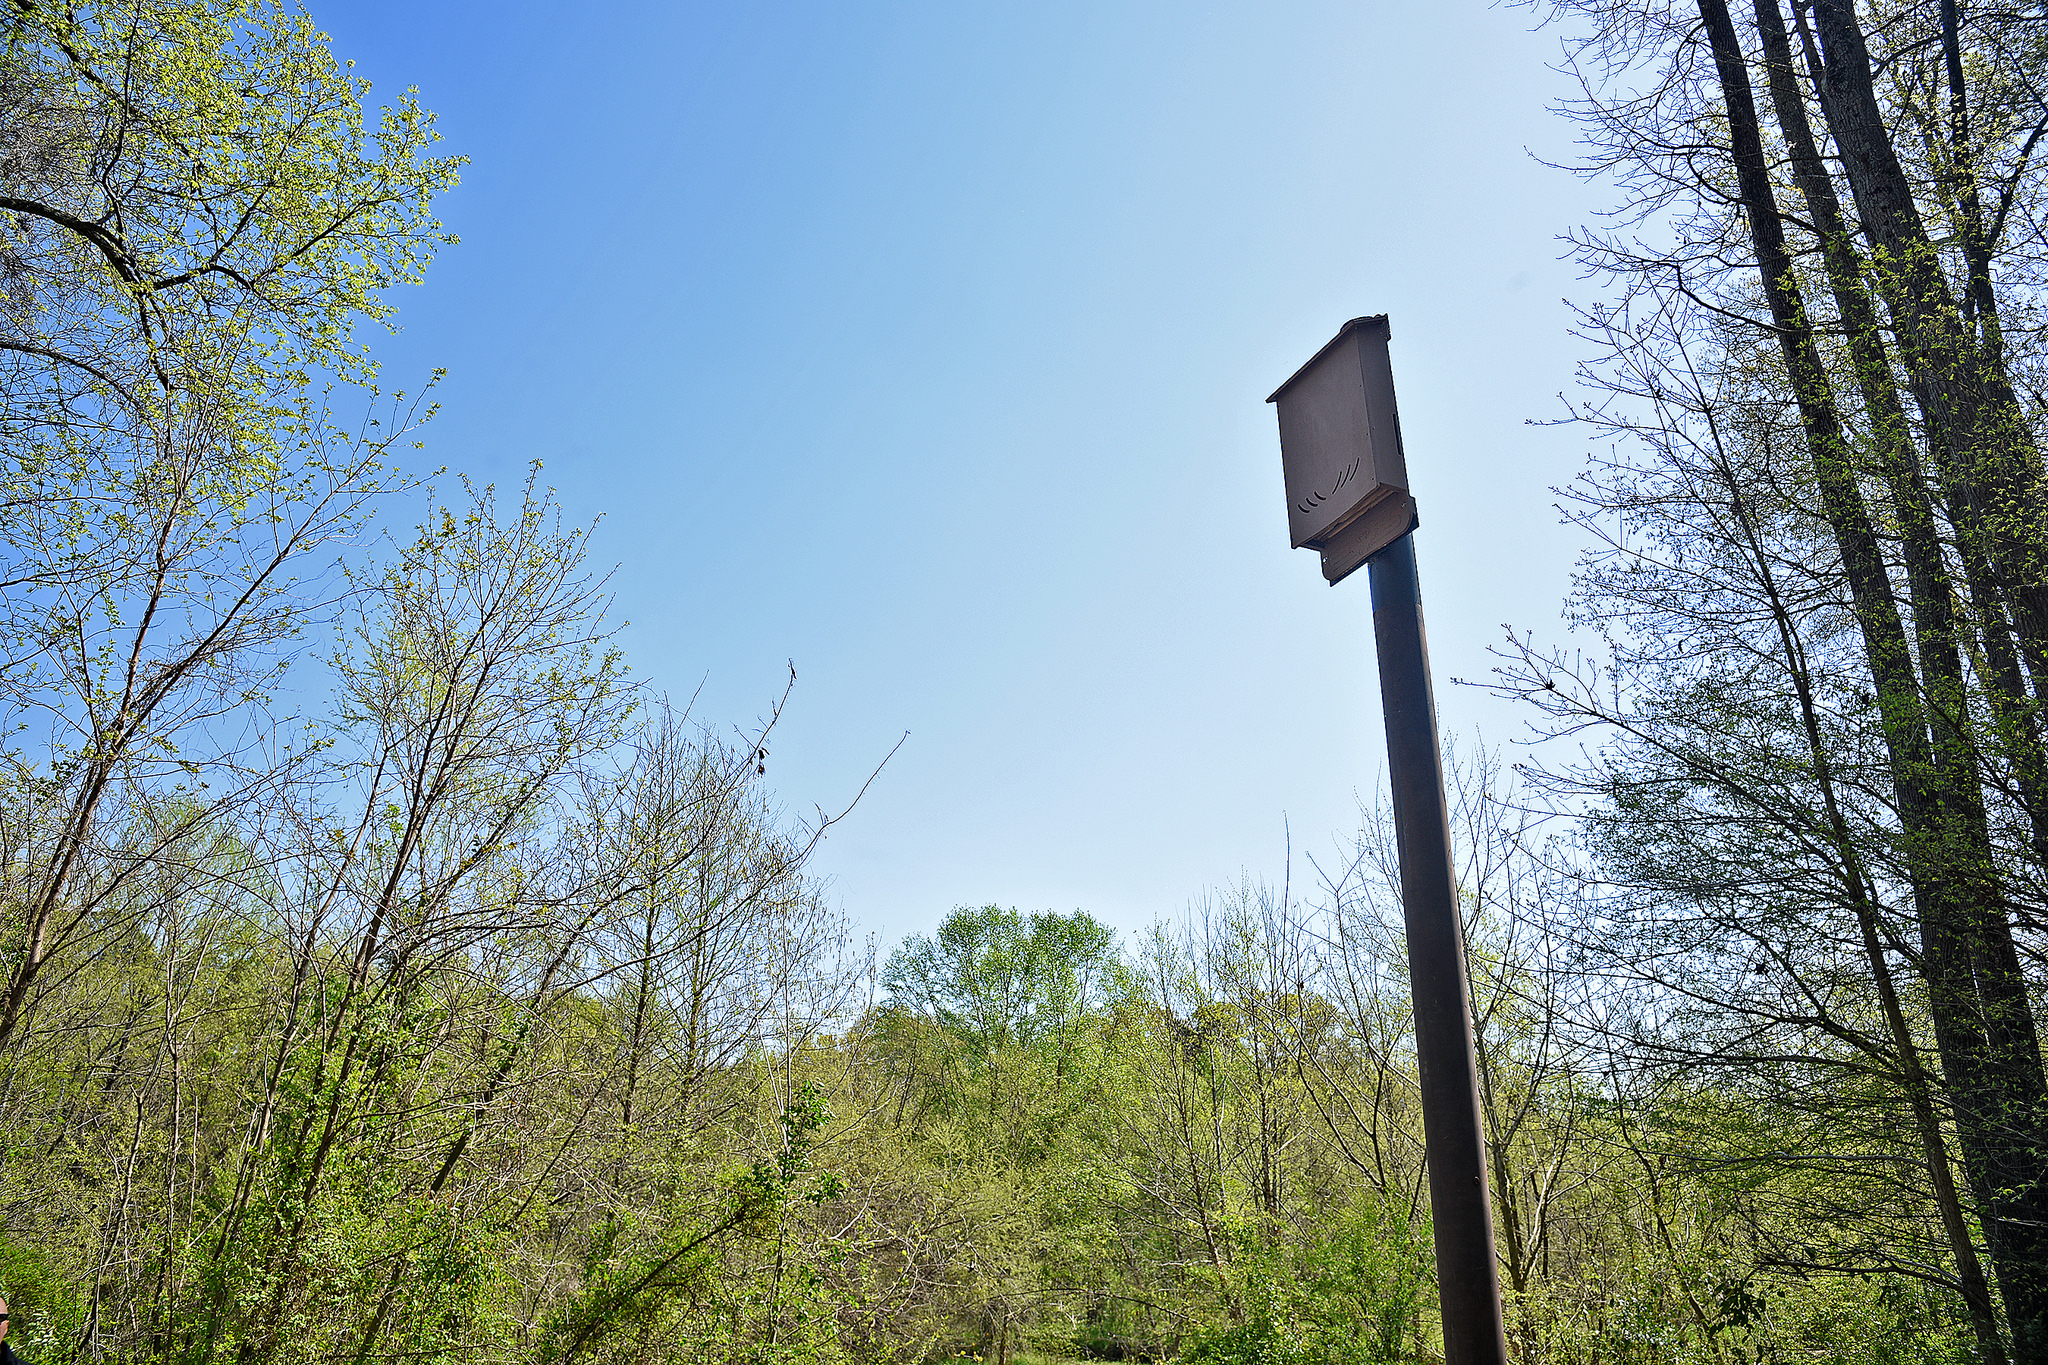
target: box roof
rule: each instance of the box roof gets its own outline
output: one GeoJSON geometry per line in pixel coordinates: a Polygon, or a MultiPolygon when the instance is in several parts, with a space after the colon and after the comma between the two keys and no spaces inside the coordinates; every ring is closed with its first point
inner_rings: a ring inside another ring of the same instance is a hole
{"type": "Polygon", "coordinates": [[[1387,325],[1387,315],[1380,314],[1355,318],[1345,323],[1338,333],[1272,393],[1266,401],[1270,403],[1276,402],[1284,392],[1318,364],[1326,355],[1339,345],[1355,330],[1373,324],[1387,325]]]}

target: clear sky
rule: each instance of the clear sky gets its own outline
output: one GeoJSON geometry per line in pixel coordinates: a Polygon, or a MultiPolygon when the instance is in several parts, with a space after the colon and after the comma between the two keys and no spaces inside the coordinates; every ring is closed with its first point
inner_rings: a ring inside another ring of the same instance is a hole
{"type": "Polygon", "coordinates": [[[726,727],[760,716],[793,660],[800,681],[769,761],[770,782],[795,811],[843,803],[905,730],[911,738],[820,856],[835,897],[886,945],[968,902],[1088,912],[1130,930],[1242,875],[1279,877],[1286,854],[1330,850],[1383,770],[1365,574],[1327,589],[1311,552],[1288,550],[1270,391],[1352,315],[1389,312],[1441,714],[1447,731],[1511,741],[1520,717],[1452,679],[1483,676],[1504,622],[1554,635],[1577,535],[1558,527],[1550,489],[1576,472],[1583,438],[1526,421],[1554,416],[1573,369],[1563,296],[1588,297],[1555,239],[1595,207],[1596,193],[1538,161],[1568,154],[1554,39],[1524,9],[1364,0],[765,3],[310,0],[315,17],[384,97],[413,83],[471,166],[443,215],[463,239],[401,303],[403,334],[378,344],[391,385],[449,368],[427,457],[506,486],[536,457],[572,516],[598,517],[636,672],[726,727]]]}

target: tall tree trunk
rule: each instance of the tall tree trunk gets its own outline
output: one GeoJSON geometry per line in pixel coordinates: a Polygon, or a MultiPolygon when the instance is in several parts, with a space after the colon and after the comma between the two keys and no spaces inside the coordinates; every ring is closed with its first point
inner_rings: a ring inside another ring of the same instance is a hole
{"type": "MultiPolygon", "coordinates": [[[[1829,832],[1840,860],[1844,894],[1854,913],[1866,960],[1898,1061],[1901,1085],[1913,1115],[1936,1204],[1956,1265],[1958,1283],[1978,1341],[1981,1365],[2006,1365],[2006,1355],[1988,1285],[1954,1181],[1947,1145],[1916,1039],[1904,1013],[1879,930],[1879,902],[1837,795],[1832,762],[1823,737],[1808,658],[1770,566],[1770,558],[1755,530],[1730,469],[1726,478],[1736,497],[1737,518],[1766,591],[1794,689],[1829,832]]],[[[1770,21],[1776,19],[1775,0],[1756,0],[1759,22],[1766,30],[1766,54],[1775,65],[1776,55],[1768,36],[1770,21]]]]}
{"type": "MultiPolygon", "coordinates": [[[[1974,762],[1974,746],[1963,742],[1969,723],[1967,687],[1959,655],[1961,635],[1954,607],[1955,596],[1927,483],[1897,386],[1880,320],[1867,291],[1852,234],[1810,124],[1778,0],[1754,0],[1772,105],[1789,154],[1794,177],[1822,248],[1823,263],[1850,353],[1855,380],[1898,526],[1937,749],[1959,762],[1974,762]]],[[[2029,815],[2037,857],[2048,867],[2048,759],[2012,644],[2010,628],[1981,555],[1964,546],[1964,575],[1977,610],[1985,689],[2023,806],[2029,815]]]]}
{"type": "Polygon", "coordinates": [[[1951,490],[1950,512],[1959,534],[1990,564],[2036,681],[2048,672],[2048,520],[2044,520],[2042,462],[1998,351],[1975,346],[1920,213],[1878,102],[1867,47],[1851,0],[1816,0],[1822,102],[1873,256],[1875,275],[1890,312],[1935,457],[1951,490]]]}
{"type": "MultiPolygon", "coordinates": [[[[1853,469],[1825,370],[1797,287],[1764,151],[1745,60],[1724,0],[1698,0],[1724,97],[1739,192],[1765,293],[1796,400],[1825,515],[1835,533],[1880,702],[1904,834],[1903,845],[1922,931],[1923,961],[1943,1067],[1956,1102],[1958,1126],[2020,1365],[2039,1365],[2048,1349],[2048,1224],[2039,1130],[2043,1113],[2038,1047],[1998,887],[1975,771],[1931,743],[1925,699],[1915,682],[1898,610],[1853,469]]],[[[1922,313],[1935,309],[1947,290],[1931,254],[1908,254],[1893,274],[1922,313]]],[[[1858,125],[1863,145],[1844,160],[1898,164],[1887,139],[1874,148],[1871,127],[1858,125]]],[[[1917,216],[1909,199],[1902,209],[1875,191],[1857,194],[1868,227],[1874,211],[1917,216]]],[[[1923,637],[1943,673],[1954,643],[1923,637]]],[[[1821,0],[1823,31],[1842,20],[1821,0]]],[[[1875,114],[1866,60],[1862,90],[1875,114]]],[[[1843,97],[1831,89],[1830,107],[1843,97]]]]}
{"type": "MultiPolygon", "coordinates": [[[[1914,591],[1916,621],[1954,615],[1938,533],[1878,319],[1863,284],[1863,270],[1830,175],[1820,157],[1796,77],[1789,41],[1775,0],[1757,0],[1757,21],[1764,41],[1773,101],[1800,187],[1822,245],[1825,264],[1897,513],[1914,591]]],[[[2048,750],[2044,750],[2038,702],[2048,694],[2048,676],[2037,674],[2032,697],[2015,650],[2011,618],[1979,539],[1963,535],[1957,543],[1974,621],[1979,673],[2001,751],[2010,766],[2014,788],[2029,819],[2034,856],[2048,867],[2048,750]]],[[[1971,311],[1976,315],[1981,364],[2002,365],[2002,350],[1974,177],[1965,163],[1958,201],[1969,246],[1971,311]]],[[[1944,3],[1945,31],[1949,39],[1954,138],[1968,145],[1967,107],[1961,96],[1960,59],[1953,47],[1954,4],[1944,3]]],[[[1960,730],[1968,719],[1960,692],[1953,699],[1933,702],[1960,730]]],[[[1806,52],[1817,89],[1826,87],[1823,66],[1809,39],[1806,52]]],[[[1952,508],[1967,508],[1970,498],[1952,487],[1946,499],[1952,508]]],[[[1937,467],[1954,468],[1954,460],[1937,460],[1937,467]]]]}

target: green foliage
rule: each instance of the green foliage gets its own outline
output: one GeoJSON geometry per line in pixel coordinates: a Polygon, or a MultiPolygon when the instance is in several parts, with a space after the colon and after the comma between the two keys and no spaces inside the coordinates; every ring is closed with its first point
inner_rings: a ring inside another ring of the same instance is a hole
{"type": "MultiPolygon", "coordinates": [[[[309,16],[275,0],[148,0],[140,5],[15,5],[0,62],[0,99],[20,137],[7,166],[8,274],[18,287],[15,319],[30,328],[13,355],[52,366],[59,393],[80,384],[100,398],[150,411],[169,394],[202,392],[256,402],[318,371],[360,380],[374,373],[358,328],[394,311],[386,293],[394,285],[419,282],[443,234],[430,199],[453,184],[462,159],[432,156],[433,120],[410,91],[367,118],[362,102],[371,87],[335,58],[309,16]]],[[[42,411],[18,388],[11,416],[42,411]]]]}
{"type": "Polygon", "coordinates": [[[1410,1344],[1420,1335],[1429,1298],[1428,1247],[1402,1219],[1393,1218],[1379,1201],[1367,1198],[1325,1227],[1308,1230],[1309,1240],[1293,1246],[1246,1229],[1236,1229],[1234,1255],[1223,1278],[1223,1298],[1237,1310],[1232,1317],[1199,1325],[1184,1341],[1180,1358],[1188,1365],[1362,1365],[1406,1358],[1410,1344]]]}
{"type": "Polygon", "coordinates": [[[0,1286],[4,1286],[9,1313],[8,1343],[29,1359],[47,1358],[77,1337],[89,1310],[81,1285],[43,1250],[0,1234],[0,1286]]]}
{"type": "Polygon", "coordinates": [[[780,1142],[775,1151],[733,1176],[720,1215],[706,1226],[680,1222],[648,1233],[632,1215],[614,1215],[596,1230],[584,1252],[580,1292],[555,1310],[536,1338],[531,1356],[537,1361],[562,1362],[615,1357],[617,1343],[664,1336],[671,1358],[760,1365],[816,1365],[841,1359],[834,1300],[806,1248],[792,1248],[789,1223],[793,1210],[837,1199],[846,1188],[838,1174],[814,1166],[819,1133],[833,1115],[819,1084],[805,1080],[789,1098],[779,1114],[780,1142]],[[750,1242],[773,1247],[773,1259],[765,1277],[734,1282],[718,1274],[728,1244],[750,1242]]]}
{"type": "Polygon", "coordinates": [[[893,1004],[911,1014],[931,1020],[981,1057],[1010,1042],[1028,1048],[1065,1039],[1092,1006],[1098,1004],[1114,964],[1112,932],[1084,912],[1023,914],[991,905],[951,911],[933,937],[913,936],[892,954],[882,975],[893,1004]]]}

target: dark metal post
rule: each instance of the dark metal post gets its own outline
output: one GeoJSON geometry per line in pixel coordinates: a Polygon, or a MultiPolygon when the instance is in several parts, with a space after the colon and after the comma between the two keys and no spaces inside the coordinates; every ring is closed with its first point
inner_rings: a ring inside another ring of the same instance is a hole
{"type": "Polygon", "coordinates": [[[1324,576],[1332,585],[1368,564],[1385,716],[1411,978],[1446,1365],[1505,1365],[1505,1343],[1494,1248],[1467,974],[1439,746],[1411,533],[1418,523],[1400,433],[1389,352],[1390,326],[1385,314],[1355,318],[1267,399],[1278,408],[1291,544],[1319,551],[1324,576]]]}
{"type": "Polygon", "coordinates": [[[1506,1351],[1495,1255],[1463,936],[1412,534],[1404,534],[1367,560],[1386,730],[1413,1000],[1446,1365],[1505,1365],[1506,1351]]]}

